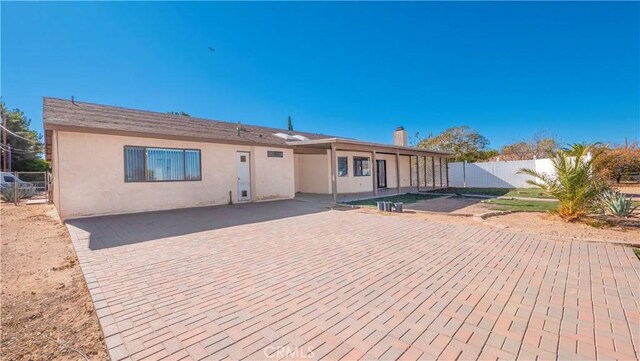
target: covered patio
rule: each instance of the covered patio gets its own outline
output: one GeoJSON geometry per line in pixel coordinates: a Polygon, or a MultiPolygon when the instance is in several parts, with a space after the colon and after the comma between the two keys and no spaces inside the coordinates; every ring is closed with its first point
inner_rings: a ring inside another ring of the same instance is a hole
{"type": "Polygon", "coordinates": [[[291,141],[287,144],[293,147],[297,166],[300,170],[296,180],[296,194],[315,195],[319,198],[323,195],[330,195],[333,201],[344,201],[431,190],[448,187],[448,160],[452,155],[451,153],[396,145],[384,145],[340,138],[330,138],[318,140],[291,141]],[[353,163],[352,174],[348,170],[353,163]],[[307,186],[315,182],[317,186],[307,186]],[[325,173],[322,168],[328,168],[325,173]]]}

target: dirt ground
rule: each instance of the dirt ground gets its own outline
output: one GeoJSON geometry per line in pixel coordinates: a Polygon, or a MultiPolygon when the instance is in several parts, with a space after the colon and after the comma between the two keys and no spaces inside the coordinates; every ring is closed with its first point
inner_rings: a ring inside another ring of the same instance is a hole
{"type": "MultiPolygon", "coordinates": [[[[487,218],[483,220],[478,217],[466,216],[459,212],[466,212],[477,209],[479,214],[489,211],[483,204],[472,204],[465,207],[453,210],[451,214],[431,212],[409,209],[402,213],[382,213],[388,216],[412,217],[426,220],[431,222],[463,224],[507,229],[548,236],[553,239],[565,241],[590,241],[627,244],[636,246],[640,246],[640,228],[635,227],[599,228],[593,227],[586,224],[577,222],[571,223],[565,222],[557,216],[543,212],[519,212],[493,216],[487,218]]],[[[358,211],[380,213],[376,210],[362,208],[358,211]]],[[[457,205],[463,205],[464,200],[451,199],[457,205]]],[[[466,215],[475,213],[471,212],[466,215]]]]}
{"type": "MultiPolygon", "coordinates": [[[[621,243],[640,246],[640,227],[614,227],[598,228],[580,222],[570,223],[565,222],[555,215],[543,212],[518,212],[516,213],[493,216],[487,218],[481,222],[483,225],[551,236],[558,239],[571,240],[599,241],[621,243]]],[[[459,215],[480,215],[491,211],[489,207],[478,199],[462,198],[441,198],[430,200],[420,201],[414,204],[404,205],[410,216],[424,217],[429,220],[439,222],[453,222],[457,223],[466,222],[474,222],[474,218],[468,217],[463,221],[459,215]],[[413,211],[419,211],[411,215],[413,211]]],[[[635,200],[640,201],[640,184],[623,184],[614,186],[619,190],[633,196],[635,200]]],[[[640,220],[640,210],[634,213],[633,219],[640,220]]],[[[481,223],[475,217],[475,224],[481,223]]]]}
{"type": "Polygon", "coordinates": [[[613,184],[611,185],[612,187],[617,189],[621,192],[625,193],[631,196],[632,196],[633,200],[636,201],[640,201],[640,183],[623,183],[621,184],[613,184]]]}
{"type": "Polygon", "coordinates": [[[3,204],[0,206],[1,272],[1,359],[6,360],[52,360],[107,359],[102,333],[93,306],[66,229],[59,219],[53,207],[45,204],[16,206],[3,204]]]}
{"type": "Polygon", "coordinates": [[[622,243],[639,246],[640,244],[640,228],[634,227],[597,228],[583,223],[577,222],[568,223],[563,221],[557,216],[548,213],[532,212],[518,212],[514,213],[490,217],[485,220],[484,223],[493,226],[550,236],[567,240],[601,241],[618,243],[622,243]]]}

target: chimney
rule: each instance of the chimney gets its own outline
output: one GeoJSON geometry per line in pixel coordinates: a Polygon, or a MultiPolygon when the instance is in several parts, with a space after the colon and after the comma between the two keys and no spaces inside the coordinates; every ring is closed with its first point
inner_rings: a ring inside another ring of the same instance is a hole
{"type": "Polygon", "coordinates": [[[393,144],[399,146],[408,146],[407,141],[407,133],[403,126],[398,126],[394,132],[394,137],[393,144]]]}

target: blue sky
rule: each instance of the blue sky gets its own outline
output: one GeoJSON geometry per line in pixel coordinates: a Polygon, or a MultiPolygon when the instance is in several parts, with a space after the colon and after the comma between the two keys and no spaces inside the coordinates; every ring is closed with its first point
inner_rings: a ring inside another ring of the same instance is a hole
{"type": "Polygon", "coordinates": [[[640,3],[520,3],[415,3],[157,3],[119,2],[53,3],[45,2],[17,3],[1,2],[1,97],[9,106],[22,108],[38,130],[42,128],[42,96],[51,96],[156,111],[184,111],[199,117],[285,128],[288,114],[292,116],[295,129],[390,143],[393,129],[399,125],[425,136],[455,125],[469,125],[487,137],[495,148],[545,129],[556,134],[563,142],[594,141],[622,142],[625,136],[631,140],[640,138],[640,3]]]}

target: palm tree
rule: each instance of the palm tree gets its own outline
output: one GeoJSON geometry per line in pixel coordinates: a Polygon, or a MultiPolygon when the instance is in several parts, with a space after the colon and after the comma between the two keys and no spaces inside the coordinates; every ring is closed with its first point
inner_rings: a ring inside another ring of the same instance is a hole
{"type": "Polygon", "coordinates": [[[538,172],[532,169],[522,168],[518,173],[530,175],[535,178],[526,182],[541,189],[559,201],[560,205],[555,211],[560,217],[568,221],[574,221],[585,215],[602,190],[602,184],[592,170],[592,163],[601,154],[596,149],[597,144],[574,144],[567,148],[563,148],[553,153],[552,164],[556,174],[552,176],[545,173],[538,172]]]}

